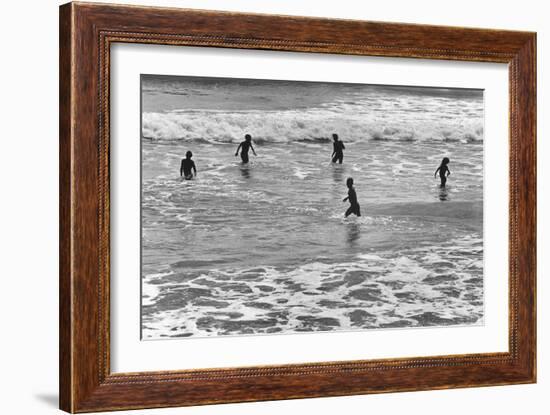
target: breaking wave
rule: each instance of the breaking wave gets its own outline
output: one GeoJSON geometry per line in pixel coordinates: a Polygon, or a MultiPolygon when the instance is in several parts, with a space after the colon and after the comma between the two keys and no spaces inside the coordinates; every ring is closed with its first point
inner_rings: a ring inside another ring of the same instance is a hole
{"type": "Polygon", "coordinates": [[[214,143],[235,143],[241,141],[246,133],[251,134],[257,143],[283,143],[299,141],[324,142],[330,140],[331,134],[338,133],[345,142],[354,142],[366,140],[393,141],[447,141],[469,143],[479,143],[483,141],[483,123],[477,116],[470,119],[442,119],[437,122],[433,120],[407,121],[386,121],[362,114],[349,116],[338,114],[328,110],[319,109],[306,111],[255,111],[237,112],[220,111],[152,112],[145,112],[142,116],[142,136],[147,139],[156,140],[173,140],[200,141],[214,143]]]}

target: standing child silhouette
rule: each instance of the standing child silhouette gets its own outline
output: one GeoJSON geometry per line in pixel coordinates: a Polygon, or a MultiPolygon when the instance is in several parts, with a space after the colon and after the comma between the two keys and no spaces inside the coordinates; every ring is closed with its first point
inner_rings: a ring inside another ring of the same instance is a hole
{"type": "Polygon", "coordinates": [[[235,154],[235,156],[238,156],[239,150],[241,150],[241,155],[242,163],[244,164],[248,163],[249,159],[248,154],[250,148],[255,156],[257,155],[252,145],[252,139],[250,135],[246,133],[245,137],[245,141],[241,142],[239,145],[235,154]]]}
{"type": "Polygon", "coordinates": [[[345,213],[346,218],[352,213],[359,217],[361,216],[360,209],[360,205],[358,204],[356,192],[353,186],[354,182],[353,178],[347,178],[346,184],[348,188],[348,197],[344,198],[342,202],[350,201],[350,206],[345,213]]]}
{"type": "Polygon", "coordinates": [[[197,174],[197,172],[195,164],[193,160],[191,159],[193,155],[191,151],[187,151],[186,156],[186,158],[182,160],[180,168],[180,176],[182,176],[187,180],[193,179],[193,175],[192,170],[193,170],[195,177],[197,174]]]}
{"type": "Polygon", "coordinates": [[[450,160],[448,157],[444,157],[440,165],[437,169],[434,174],[434,179],[439,171],[439,173],[440,178],[441,182],[440,187],[445,187],[447,179],[447,178],[451,173],[448,167],[448,162],[449,164],[450,160]]]}
{"type": "Polygon", "coordinates": [[[331,156],[332,162],[332,163],[336,163],[338,161],[339,164],[342,164],[343,160],[343,151],[345,148],[344,144],[341,140],[340,142],[337,134],[332,134],[333,140],[333,152],[331,156]]]}

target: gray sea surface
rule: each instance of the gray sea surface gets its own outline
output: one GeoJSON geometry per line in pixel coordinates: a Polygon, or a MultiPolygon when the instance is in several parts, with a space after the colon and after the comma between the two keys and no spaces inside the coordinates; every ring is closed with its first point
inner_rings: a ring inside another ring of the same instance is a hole
{"type": "Polygon", "coordinates": [[[232,335],[483,324],[483,92],[473,90],[224,79],[142,76],[142,338],[149,339],[176,337],[232,335]],[[353,177],[363,216],[344,219],[347,177],[353,177]],[[252,135],[256,152],[247,166],[233,155],[245,132],[252,135]],[[194,180],[181,180],[178,167],[187,150],[192,150],[199,174],[194,180]],[[331,133],[337,132],[346,145],[343,165],[331,164],[331,133]],[[449,157],[452,174],[443,190],[433,175],[443,157],[449,157]]]}

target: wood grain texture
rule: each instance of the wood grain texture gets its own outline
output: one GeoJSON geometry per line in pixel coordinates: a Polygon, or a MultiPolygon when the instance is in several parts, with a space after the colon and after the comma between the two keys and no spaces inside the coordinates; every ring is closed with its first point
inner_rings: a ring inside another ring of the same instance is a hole
{"type": "Polygon", "coordinates": [[[60,408],[69,412],[81,412],[343,395],[534,382],[536,377],[535,293],[536,289],[536,37],[534,33],[356,21],[79,3],[70,3],[60,8],[60,408]],[[179,45],[418,58],[509,63],[510,75],[510,309],[509,352],[421,358],[309,363],[276,366],[135,373],[110,373],[109,298],[110,273],[109,220],[109,91],[110,45],[118,42],[179,45]]]}
{"type": "Polygon", "coordinates": [[[60,8],[59,69],[59,99],[60,105],[59,120],[60,142],[59,169],[60,173],[59,180],[60,195],[59,206],[59,227],[60,249],[59,268],[60,272],[59,293],[59,341],[60,357],[59,361],[60,387],[59,399],[60,407],[70,411],[73,407],[72,386],[73,382],[72,373],[72,324],[71,317],[72,313],[71,262],[72,249],[70,232],[71,228],[71,154],[72,128],[71,123],[73,118],[71,104],[73,100],[71,82],[72,76],[71,65],[72,45],[72,21],[69,7],[60,8]]]}

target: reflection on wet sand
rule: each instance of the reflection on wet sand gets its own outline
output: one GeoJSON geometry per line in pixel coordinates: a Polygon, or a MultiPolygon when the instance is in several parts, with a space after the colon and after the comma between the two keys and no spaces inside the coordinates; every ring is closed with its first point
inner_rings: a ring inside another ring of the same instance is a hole
{"type": "Polygon", "coordinates": [[[342,183],[344,179],[344,175],[345,171],[344,166],[340,165],[335,165],[333,164],[331,165],[332,169],[332,175],[334,182],[338,184],[342,183]]]}
{"type": "Polygon", "coordinates": [[[347,224],[347,243],[349,247],[355,247],[360,237],[360,224],[356,222],[351,222],[347,224]]]}
{"type": "Polygon", "coordinates": [[[251,177],[250,170],[248,167],[249,166],[241,166],[240,169],[242,176],[245,179],[249,179],[251,177]]]}

